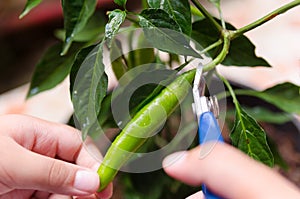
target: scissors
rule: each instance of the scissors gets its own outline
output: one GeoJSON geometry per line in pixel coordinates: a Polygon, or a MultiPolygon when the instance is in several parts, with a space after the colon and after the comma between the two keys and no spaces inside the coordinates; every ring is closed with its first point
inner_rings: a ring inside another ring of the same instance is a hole
{"type": "MultiPolygon", "coordinates": [[[[193,109],[197,117],[198,125],[199,144],[203,144],[207,142],[212,141],[224,142],[218,123],[216,119],[219,115],[219,109],[218,102],[216,96],[212,96],[206,97],[205,94],[205,89],[206,85],[205,80],[202,74],[203,67],[202,64],[199,64],[196,70],[193,87],[193,99],[194,97],[193,109]]],[[[207,188],[205,184],[202,185],[202,190],[206,199],[223,199],[213,193],[207,188]]]]}

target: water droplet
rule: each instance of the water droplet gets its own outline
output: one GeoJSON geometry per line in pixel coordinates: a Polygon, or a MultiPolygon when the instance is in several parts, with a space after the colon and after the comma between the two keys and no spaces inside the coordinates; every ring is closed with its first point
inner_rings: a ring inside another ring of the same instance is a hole
{"type": "Polygon", "coordinates": [[[39,88],[38,87],[34,87],[36,88],[31,89],[30,93],[32,94],[30,95],[33,95],[39,92],[39,88]]]}

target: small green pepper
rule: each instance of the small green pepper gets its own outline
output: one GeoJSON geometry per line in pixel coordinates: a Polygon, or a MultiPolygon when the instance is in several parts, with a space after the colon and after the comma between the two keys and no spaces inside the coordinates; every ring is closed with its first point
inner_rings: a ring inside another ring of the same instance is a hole
{"type": "Polygon", "coordinates": [[[167,117],[171,114],[187,95],[195,74],[195,70],[190,70],[177,77],[174,81],[165,88],[150,102],[143,107],[124,128],[114,141],[108,150],[98,170],[98,174],[101,181],[99,191],[103,190],[114,178],[118,171],[130,158],[133,153],[139,149],[149,136],[156,132],[164,123],[167,117]]]}

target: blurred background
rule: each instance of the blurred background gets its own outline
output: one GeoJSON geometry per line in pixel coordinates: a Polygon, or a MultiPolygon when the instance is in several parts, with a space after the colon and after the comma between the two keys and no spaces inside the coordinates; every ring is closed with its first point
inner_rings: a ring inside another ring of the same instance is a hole
{"type": "MultiPolygon", "coordinates": [[[[58,40],[55,36],[55,30],[63,28],[62,10],[60,0],[44,0],[43,3],[22,19],[17,18],[25,6],[26,0],[1,0],[0,5],[0,108],[0,114],[17,113],[27,114],[57,122],[67,122],[72,113],[72,107],[69,96],[68,79],[57,87],[26,100],[26,94],[29,87],[29,83],[36,64],[47,48],[58,40]]],[[[272,68],[255,67],[257,68],[218,67],[219,72],[236,84],[245,84],[252,88],[259,90],[265,89],[275,84],[288,81],[300,86],[300,7],[296,7],[262,26],[246,34],[256,46],[257,55],[263,57],[271,64],[272,68]]],[[[262,124],[263,126],[279,147],[279,151],[290,167],[288,171],[280,171],[300,187],[300,132],[299,121],[295,120],[282,125],[276,125],[262,124]]],[[[267,0],[263,1],[257,0],[227,0],[222,2],[224,19],[238,28],[247,24],[288,2],[287,0],[267,0]]],[[[115,8],[113,0],[99,0],[97,9],[104,13],[115,8]]],[[[139,8],[136,0],[128,0],[128,4],[137,9],[139,8]]],[[[216,14],[216,10],[204,1],[204,6],[216,14]]],[[[253,103],[246,98],[240,98],[247,103],[253,103]]]]}

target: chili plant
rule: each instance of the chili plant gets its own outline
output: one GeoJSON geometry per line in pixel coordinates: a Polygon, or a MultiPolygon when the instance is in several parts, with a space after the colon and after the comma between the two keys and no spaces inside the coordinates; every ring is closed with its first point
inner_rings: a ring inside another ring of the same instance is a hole
{"type": "MultiPolygon", "coordinates": [[[[177,117],[180,112],[177,107],[186,98],[196,70],[187,67],[192,60],[208,57],[209,61],[204,64],[203,70],[211,76],[215,73],[224,83],[228,91],[218,94],[219,99],[231,96],[235,109],[235,120],[230,134],[231,144],[255,159],[271,167],[280,163],[275,147],[270,148],[266,133],[255,118],[262,119],[259,115],[250,115],[251,109],[242,106],[239,102],[237,96],[241,95],[259,98],[273,105],[286,115],[300,114],[300,105],[299,86],[286,82],[267,89],[263,91],[258,91],[244,88],[234,89],[229,81],[216,72],[215,67],[220,64],[227,66],[260,66],[271,67],[267,61],[255,55],[255,45],[243,34],[262,25],[277,16],[299,5],[300,0],[295,0],[277,9],[257,20],[243,27],[237,29],[223,19],[219,0],[209,0],[218,10],[219,16],[214,16],[197,0],[146,0],[140,1],[142,11],[128,10],[126,5],[137,1],[115,0],[118,9],[107,12],[108,17],[98,13],[96,9],[96,0],[63,0],[62,5],[64,17],[64,29],[56,33],[61,42],[49,48],[36,67],[28,94],[31,97],[54,87],[70,75],[70,93],[74,107],[74,119],[76,126],[81,129],[84,139],[88,136],[105,138],[106,129],[115,128],[121,129],[119,135],[113,137],[113,142],[105,155],[98,172],[101,179],[101,185],[100,190],[113,180],[117,173],[136,151],[145,152],[164,146],[174,138],[169,122],[165,122],[166,117],[177,117]],[[155,75],[160,74],[159,81],[154,84],[143,85],[132,94],[129,105],[129,114],[123,116],[120,109],[120,119],[114,120],[114,104],[122,103],[122,99],[129,90],[129,84],[145,72],[155,75]],[[121,82],[125,75],[127,79],[127,85],[114,96],[114,92],[108,89],[108,83],[112,77],[107,75],[107,65],[104,60],[104,51],[109,51],[110,66],[117,80],[121,82]],[[117,37],[120,32],[136,29],[142,30],[143,34],[126,33],[122,42],[117,37]],[[138,66],[150,63],[150,67],[138,69],[138,66]],[[155,131],[160,131],[154,136],[148,137],[155,131]],[[136,69],[129,77],[125,74],[136,69]],[[134,45],[147,47],[134,49],[134,45]],[[125,52],[124,40],[126,46],[130,49],[125,52]],[[194,47],[190,44],[193,42],[199,44],[194,47]],[[143,134],[138,138],[134,133],[143,134]]],[[[153,193],[150,198],[171,198],[187,192],[178,191],[188,188],[164,176],[157,186],[151,185],[153,193]],[[165,192],[163,186],[169,186],[169,191],[165,192]]],[[[141,197],[146,189],[140,188],[136,193],[132,191],[141,178],[136,174],[128,174],[123,180],[126,192],[125,197],[141,197]]],[[[41,2],[28,0],[22,15],[22,18],[41,2]]],[[[270,118],[269,122],[275,121],[276,115],[262,106],[260,110],[270,118]]],[[[292,117],[277,117],[277,122],[285,122],[292,117]]],[[[162,177],[162,171],[153,171],[151,175],[162,177]]],[[[145,173],[143,179],[150,179],[145,173]]]]}

